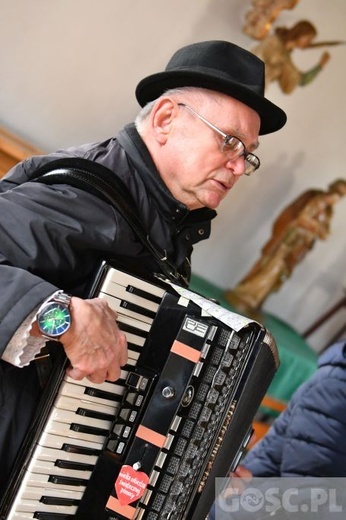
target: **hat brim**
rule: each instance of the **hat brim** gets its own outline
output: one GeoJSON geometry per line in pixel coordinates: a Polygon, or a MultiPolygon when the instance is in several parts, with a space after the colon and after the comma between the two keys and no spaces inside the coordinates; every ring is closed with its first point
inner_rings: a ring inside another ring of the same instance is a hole
{"type": "Polygon", "coordinates": [[[223,78],[220,73],[216,76],[208,71],[184,68],[183,69],[158,73],[148,76],[140,81],[136,89],[136,97],[139,103],[142,107],[149,102],[156,99],[169,89],[189,86],[203,88],[223,93],[232,97],[240,101],[256,111],[260,115],[261,123],[259,134],[264,135],[277,131],[285,125],[287,117],[284,111],[273,103],[247,86],[233,82],[228,78],[223,78]]]}

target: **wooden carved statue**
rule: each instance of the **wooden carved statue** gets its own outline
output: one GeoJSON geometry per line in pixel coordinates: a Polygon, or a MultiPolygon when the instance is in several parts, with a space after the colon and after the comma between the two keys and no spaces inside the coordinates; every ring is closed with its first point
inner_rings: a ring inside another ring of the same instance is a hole
{"type": "Polygon", "coordinates": [[[308,21],[304,20],[298,22],[290,28],[282,27],[275,28],[274,34],[268,36],[252,49],[252,52],[264,61],[266,66],[265,73],[265,84],[267,85],[272,82],[277,81],[281,89],[285,94],[289,94],[298,86],[304,86],[312,82],[322,70],[330,58],[330,54],[326,51],[322,53],[320,59],[313,67],[306,71],[301,71],[294,63],[291,55],[293,50],[297,48],[304,49],[310,47],[317,33],[316,28],[308,21]]]}
{"type": "Polygon", "coordinates": [[[252,0],[252,8],[246,14],[246,20],[243,29],[244,33],[256,40],[261,40],[266,37],[271,29],[272,25],[283,10],[294,8],[299,1],[300,0],[252,0]]]}
{"type": "Polygon", "coordinates": [[[305,192],[284,209],[275,221],[272,230],[272,236],[262,249],[260,257],[247,274],[237,285],[234,289],[227,290],[224,295],[227,301],[238,311],[249,315],[257,312],[271,293],[276,292],[291,275],[297,264],[303,260],[307,253],[311,250],[318,239],[323,240],[330,234],[330,224],[336,202],[346,195],[346,179],[339,179],[330,184],[326,191],[314,189],[305,192]]]}
{"type": "Polygon", "coordinates": [[[252,8],[246,15],[246,21],[243,29],[244,33],[259,42],[251,51],[264,61],[266,68],[265,83],[266,87],[272,82],[277,82],[282,91],[287,94],[291,93],[297,86],[305,86],[312,82],[325,66],[330,58],[330,53],[326,51],[322,53],[318,61],[312,67],[305,71],[301,71],[295,64],[292,56],[294,49],[306,49],[315,47],[330,46],[346,43],[342,41],[333,41],[313,42],[317,34],[317,29],[310,21],[304,20],[299,21],[289,28],[284,26],[272,27],[282,11],[286,9],[293,9],[299,0],[252,0],[252,8]]]}

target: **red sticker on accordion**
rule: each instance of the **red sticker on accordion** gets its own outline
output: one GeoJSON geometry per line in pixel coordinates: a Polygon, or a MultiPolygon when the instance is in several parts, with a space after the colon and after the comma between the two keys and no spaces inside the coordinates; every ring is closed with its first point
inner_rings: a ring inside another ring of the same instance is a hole
{"type": "Polygon", "coordinates": [[[140,471],[136,471],[133,467],[128,465],[124,465],[121,469],[119,474],[115,482],[115,489],[117,497],[121,505],[124,506],[129,504],[137,500],[142,497],[147,487],[149,481],[149,477],[145,473],[140,471]]]}

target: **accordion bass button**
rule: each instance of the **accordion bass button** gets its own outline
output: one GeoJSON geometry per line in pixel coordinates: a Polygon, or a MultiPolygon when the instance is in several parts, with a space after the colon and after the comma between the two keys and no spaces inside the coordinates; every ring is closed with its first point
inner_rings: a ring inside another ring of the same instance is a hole
{"type": "Polygon", "coordinates": [[[193,386],[190,385],[186,390],[181,403],[183,407],[188,407],[191,402],[194,396],[194,390],[193,386]]]}
{"type": "Polygon", "coordinates": [[[170,386],[167,386],[163,388],[162,392],[162,396],[167,399],[170,399],[174,397],[175,393],[175,392],[174,388],[170,386]]]}

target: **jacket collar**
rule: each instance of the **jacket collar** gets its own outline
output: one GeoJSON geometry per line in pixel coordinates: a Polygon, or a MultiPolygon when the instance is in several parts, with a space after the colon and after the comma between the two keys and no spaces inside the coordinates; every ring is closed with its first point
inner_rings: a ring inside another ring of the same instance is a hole
{"type": "MultiPolygon", "coordinates": [[[[123,128],[117,136],[117,140],[125,150],[135,166],[146,188],[165,210],[169,219],[174,221],[177,228],[186,220],[195,223],[207,223],[210,228],[210,221],[217,215],[216,211],[207,208],[203,208],[191,211],[182,203],[174,198],[162,180],[160,175],[143,140],[136,129],[134,124],[132,123],[123,128]]],[[[204,238],[209,237],[209,231],[204,238]]]]}

